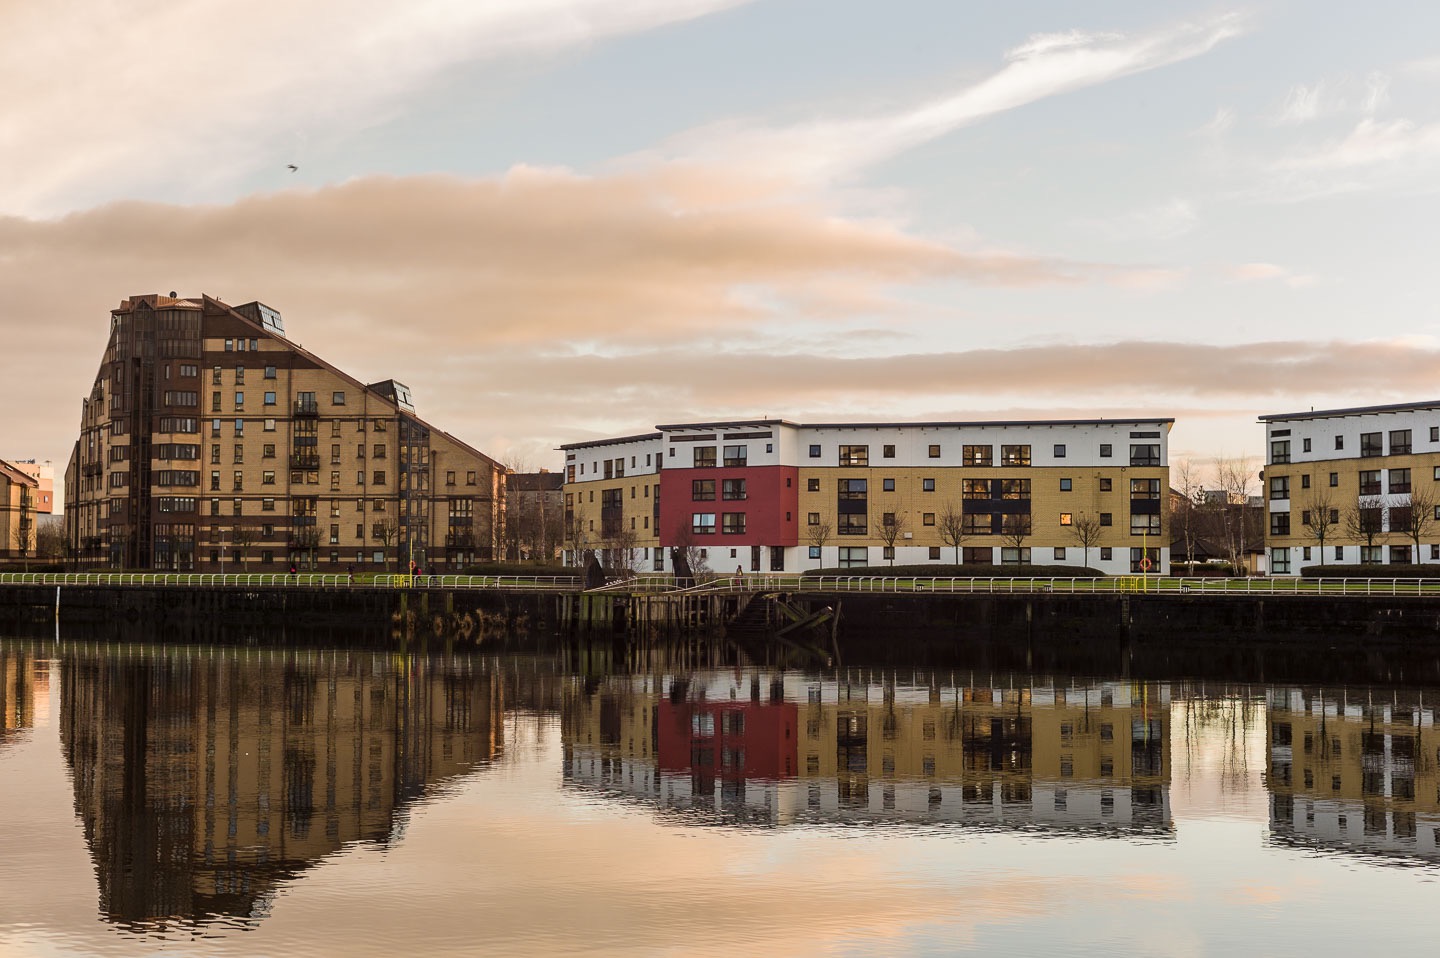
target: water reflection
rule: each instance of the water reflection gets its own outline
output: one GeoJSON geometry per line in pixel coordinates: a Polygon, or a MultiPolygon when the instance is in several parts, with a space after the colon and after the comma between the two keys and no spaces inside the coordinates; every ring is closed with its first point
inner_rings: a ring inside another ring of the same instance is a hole
{"type": "Polygon", "coordinates": [[[140,652],[110,646],[67,653],[62,660],[60,737],[74,782],[75,800],[98,877],[101,913],[113,921],[141,925],[218,917],[252,919],[264,916],[278,886],[349,842],[387,842],[400,826],[404,806],[438,784],[494,759],[503,747],[503,693],[500,684],[471,660],[447,661],[372,653],[241,652],[217,649],[140,652]]]}
{"type": "Polygon", "coordinates": [[[28,651],[0,646],[0,750],[22,738],[35,725],[35,704],[37,693],[43,696],[48,689],[49,672],[38,667],[34,658],[28,651]]]}
{"type": "Polygon", "coordinates": [[[1269,751],[1266,784],[1271,794],[1270,825],[1274,840],[1326,849],[1440,862],[1440,732],[1435,725],[1436,694],[1414,691],[1359,691],[1273,688],[1268,691],[1267,738],[1269,751]]]}
{"type": "Polygon", "coordinates": [[[830,679],[761,672],[745,675],[710,673],[622,677],[577,689],[564,703],[565,783],[645,804],[686,821],[726,824],[902,822],[1169,836],[1175,830],[1170,811],[1170,687],[1164,683],[970,684],[936,676],[913,676],[906,681],[860,673],[830,679]]]}

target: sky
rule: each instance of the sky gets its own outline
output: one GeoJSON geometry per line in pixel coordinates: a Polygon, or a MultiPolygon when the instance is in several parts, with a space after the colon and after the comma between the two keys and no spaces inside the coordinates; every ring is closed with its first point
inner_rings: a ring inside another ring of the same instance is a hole
{"type": "Polygon", "coordinates": [[[394,377],[411,385],[422,418],[520,469],[560,468],[559,444],[646,431],[656,423],[765,416],[803,422],[1172,416],[1171,461],[1259,455],[1262,414],[1437,398],[1440,274],[1430,263],[1440,205],[1440,8],[1381,0],[1364,5],[1318,0],[984,4],[951,0],[255,0],[0,1],[0,323],[0,396],[7,411],[0,456],[66,462],[107,338],[109,311],[131,294],[172,292],[278,308],[292,340],[365,382],[394,377]]]}

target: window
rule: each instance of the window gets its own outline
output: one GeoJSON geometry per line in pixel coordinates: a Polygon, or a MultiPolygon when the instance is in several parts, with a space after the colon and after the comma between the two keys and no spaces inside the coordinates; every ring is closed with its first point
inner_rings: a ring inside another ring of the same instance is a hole
{"type": "Polygon", "coordinates": [[[1054,559],[1057,561],[1061,561],[1065,560],[1067,555],[1065,547],[1056,547],[1054,550],[1054,559]]]}
{"type": "Polygon", "coordinates": [[[817,444],[810,444],[808,450],[809,458],[821,458],[821,446],[817,444]]]}
{"type": "Polygon", "coordinates": [[[1072,491],[1072,480],[1068,478],[1060,478],[1060,491],[1067,492],[1072,491]]]}
{"type": "Polygon", "coordinates": [[[1389,449],[1390,455],[1399,455],[1410,454],[1412,450],[1411,430],[1394,430],[1389,432],[1389,449]]]}
{"type": "Polygon", "coordinates": [[[748,453],[748,447],[744,445],[736,445],[723,447],[723,461],[725,466],[730,467],[743,467],[747,465],[748,453]]]}
{"type": "MultiPolygon", "coordinates": [[[[1334,472],[1330,472],[1328,478],[1330,487],[1338,487],[1338,473],[1334,472]]],[[[1437,470],[1437,478],[1440,478],[1440,470],[1437,470]]]]}
{"type": "Polygon", "coordinates": [[[838,479],[837,484],[838,499],[843,500],[864,500],[867,496],[867,479],[838,479]]]}
{"type": "Polygon", "coordinates": [[[1131,485],[1130,496],[1132,500],[1141,499],[1158,500],[1160,496],[1160,479],[1131,479],[1131,485]]]}
{"type": "Polygon", "coordinates": [[[234,351],[234,343],[233,339],[225,339],[224,342],[224,351],[234,351]]]}
{"type": "Polygon", "coordinates": [[[243,472],[238,470],[233,472],[233,489],[237,491],[243,489],[243,472]]]}
{"type": "Polygon", "coordinates": [[[928,558],[931,560],[939,560],[941,557],[941,549],[937,546],[931,546],[928,550],[928,558]]]}
{"type": "Polygon", "coordinates": [[[1070,513],[1060,513],[1060,525],[1068,527],[1073,525],[1073,515],[1070,513]]]}
{"type": "Polygon", "coordinates": [[[1101,444],[1099,450],[1099,454],[1101,458],[1108,458],[1112,457],[1112,444],[1101,444]]]}
{"type": "Polygon", "coordinates": [[[891,459],[895,458],[895,451],[896,447],[892,444],[882,446],[882,452],[883,458],[891,459]]]}
{"type": "Polygon", "coordinates": [[[884,478],[882,481],[882,491],[891,492],[895,491],[895,480],[892,478],[884,478]]]}
{"type": "Polygon", "coordinates": [[[821,547],[812,545],[808,547],[808,557],[811,559],[817,560],[821,558],[821,547]]]}
{"type": "Polygon", "coordinates": [[[1409,493],[1411,489],[1411,471],[1408,467],[1404,469],[1391,469],[1387,471],[1388,485],[1388,492],[1393,493],[1409,493]]]}
{"type": "Polygon", "coordinates": [[[1376,496],[1381,494],[1381,474],[1379,470],[1367,470],[1359,472],[1359,496],[1376,496]]]}
{"type": "Polygon", "coordinates": [[[867,518],[865,513],[843,513],[838,516],[837,535],[865,535],[867,531],[867,518]]]}
{"type": "Polygon", "coordinates": [[[332,394],[332,404],[335,405],[342,406],[346,404],[346,394],[342,391],[334,391],[332,394]]]}
{"type": "Polygon", "coordinates": [[[1101,512],[1099,518],[1101,527],[1113,526],[1113,513],[1101,512]]]}
{"type": "Polygon", "coordinates": [[[712,513],[694,513],[692,516],[692,533],[704,535],[715,534],[716,516],[712,513]]]}
{"type": "Polygon", "coordinates": [[[935,492],[935,479],[931,478],[922,478],[922,491],[927,492],[935,492]]]}
{"type": "Polygon", "coordinates": [[[935,513],[931,512],[922,513],[922,525],[927,526],[935,526],[936,522],[935,513]]]}
{"type": "Polygon", "coordinates": [[[844,568],[854,568],[863,567],[868,564],[868,549],[864,547],[839,547],[839,567],[844,568]]]}
{"type": "Polygon", "coordinates": [[[705,446],[701,447],[694,447],[692,451],[693,457],[693,467],[698,468],[713,468],[717,465],[716,447],[712,446],[705,446]]]}
{"type": "Polygon", "coordinates": [[[709,501],[715,499],[715,480],[711,479],[705,479],[703,480],[692,480],[692,501],[709,501]]]}
{"type": "Polygon", "coordinates": [[[477,486],[477,471],[467,471],[466,486],[477,486]]]}
{"type": "Polygon", "coordinates": [[[277,379],[277,368],[272,365],[264,367],[264,379],[277,379]]]}
{"type": "Polygon", "coordinates": [[[1112,558],[1112,547],[1100,547],[1100,559],[1103,561],[1110,561],[1112,558]]]}
{"type": "Polygon", "coordinates": [[[895,557],[895,551],[894,547],[888,546],[884,546],[882,549],[882,558],[888,560],[893,560],[895,557]]]}
{"type": "Polygon", "coordinates": [[[1271,572],[1277,574],[1287,574],[1291,572],[1290,557],[1290,550],[1287,548],[1274,548],[1271,553],[1271,572]]]}
{"type": "Polygon", "coordinates": [[[1301,489],[1309,489],[1311,486],[1311,478],[1309,474],[1305,474],[1301,476],[1301,489]]]}
{"type": "Polygon", "coordinates": [[[963,547],[962,552],[962,563],[967,564],[989,565],[993,563],[993,547],[963,547]]]}
{"type": "Polygon", "coordinates": [[[963,479],[962,484],[962,498],[969,500],[987,500],[991,497],[990,490],[990,479],[963,479]]]}
{"type": "Polygon", "coordinates": [[[1360,546],[1360,564],[1381,564],[1383,561],[1383,546],[1360,546]]]}
{"type": "Polygon", "coordinates": [[[222,385],[223,383],[221,366],[214,366],[212,370],[212,385],[222,385]]]}
{"type": "Polygon", "coordinates": [[[1276,440],[1271,442],[1271,464],[1282,464],[1290,462],[1290,440],[1276,440]]]}
{"type": "Polygon", "coordinates": [[[818,526],[820,523],[820,513],[816,512],[809,512],[807,515],[807,525],[812,526],[818,526]]]}
{"type": "Polygon", "coordinates": [[[245,379],[245,368],[242,364],[235,367],[235,384],[239,385],[244,383],[245,379]]]}
{"type": "Polygon", "coordinates": [[[1027,500],[1031,498],[1031,481],[1027,479],[999,479],[1000,489],[1000,498],[1007,500],[1027,500]]]}
{"type": "Polygon", "coordinates": [[[237,437],[242,435],[244,430],[244,420],[240,419],[234,419],[234,432],[237,437]]]}
{"type": "Polygon", "coordinates": [[[1362,458],[1379,457],[1383,455],[1382,432],[1362,433],[1360,439],[1360,454],[1362,458]]]}
{"type": "Polygon", "coordinates": [[[725,500],[743,500],[747,498],[746,483],[746,479],[724,479],[722,486],[722,495],[725,500]]]}
{"type": "Polygon", "coordinates": [[[1054,458],[1066,458],[1066,444],[1054,444],[1053,454],[1054,458]]]}
{"type": "Polygon", "coordinates": [[[1099,479],[1099,491],[1104,492],[1108,492],[1112,491],[1112,479],[1107,477],[1099,479]]]}
{"type": "Polygon", "coordinates": [[[744,534],[746,530],[746,513],[724,513],[722,516],[722,534],[744,534]]]}
{"type": "Polygon", "coordinates": [[[264,419],[263,430],[266,431],[276,431],[276,419],[264,419]]]}
{"type": "Polygon", "coordinates": [[[941,457],[941,446],[937,444],[932,444],[928,446],[928,458],[937,459],[941,457]]]}
{"type": "Polygon", "coordinates": [[[243,407],[244,403],[244,391],[236,391],[234,395],[235,399],[234,398],[236,409],[243,407]]]}
{"type": "Polygon", "coordinates": [[[1290,514],[1287,512],[1277,512],[1270,515],[1270,534],[1277,536],[1288,536],[1290,533],[1290,514]]]}
{"type": "Polygon", "coordinates": [[[1027,445],[1001,445],[1001,465],[1007,467],[1029,466],[1031,462],[1031,447],[1027,445]]]}
{"type": "Polygon", "coordinates": [[[1160,446],[1156,444],[1132,444],[1130,448],[1130,466],[1161,466],[1160,455],[1160,446]]]}
{"type": "Polygon", "coordinates": [[[385,471],[375,471],[373,474],[373,484],[378,485],[383,485],[386,481],[386,475],[385,471]]]}
{"type": "Polygon", "coordinates": [[[275,484],[275,471],[262,471],[262,485],[271,485],[275,484]]]}
{"type": "Polygon", "coordinates": [[[1272,476],[1269,481],[1270,489],[1270,495],[1269,497],[1272,501],[1277,500],[1288,500],[1290,497],[1290,482],[1288,476],[1272,476]]]}
{"type": "Polygon", "coordinates": [[[807,481],[807,492],[820,492],[820,478],[809,478],[807,481]]]}
{"type": "Polygon", "coordinates": [[[977,535],[989,535],[996,531],[993,524],[991,515],[986,514],[964,513],[962,519],[962,528],[966,534],[977,535]]]}
{"type": "Polygon", "coordinates": [[[841,445],[838,449],[838,465],[844,467],[862,467],[868,465],[868,445],[841,445]]]}
{"type": "Polygon", "coordinates": [[[1159,535],[1161,530],[1161,517],[1157,514],[1131,514],[1130,531],[1132,535],[1159,535]]]}
{"type": "Polygon", "coordinates": [[[1001,547],[1001,565],[1028,565],[1031,561],[1031,549],[1027,547],[1001,547]]]}
{"type": "Polygon", "coordinates": [[[1302,440],[1302,452],[1308,453],[1312,451],[1312,441],[1309,437],[1302,440]]]}
{"type": "Polygon", "coordinates": [[[1392,564],[1409,564],[1411,561],[1411,547],[1408,545],[1391,545],[1389,548],[1389,562],[1392,564]]]}
{"type": "Polygon", "coordinates": [[[891,512],[886,512],[882,514],[882,526],[887,527],[893,527],[895,524],[895,513],[891,512]]]}
{"type": "Polygon", "coordinates": [[[993,465],[992,453],[993,447],[989,445],[965,445],[962,449],[962,461],[964,466],[989,467],[993,465]]]}

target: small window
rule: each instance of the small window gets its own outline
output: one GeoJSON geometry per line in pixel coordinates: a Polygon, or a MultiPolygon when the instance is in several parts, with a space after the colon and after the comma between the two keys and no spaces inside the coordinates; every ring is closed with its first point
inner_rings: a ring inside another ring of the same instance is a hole
{"type": "Polygon", "coordinates": [[[264,367],[264,379],[277,379],[277,367],[272,365],[264,367]]]}
{"type": "Polygon", "coordinates": [[[936,514],[932,512],[927,512],[922,514],[922,524],[925,526],[936,526],[936,514]]]}
{"type": "Polygon", "coordinates": [[[1056,547],[1054,550],[1054,560],[1061,561],[1065,560],[1067,555],[1065,547],[1056,547]]]}
{"type": "Polygon", "coordinates": [[[1072,491],[1072,480],[1069,478],[1060,478],[1060,490],[1064,492],[1072,491]]]}
{"type": "Polygon", "coordinates": [[[940,458],[941,454],[941,446],[937,444],[932,444],[928,446],[928,457],[934,459],[940,458]]]}
{"type": "Polygon", "coordinates": [[[1344,441],[1343,436],[1337,435],[1335,438],[1335,443],[1334,448],[1337,450],[1342,450],[1344,447],[1344,441]]]}
{"type": "Polygon", "coordinates": [[[807,492],[820,492],[820,478],[809,478],[807,481],[807,492]]]}
{"type": "Polygon", "coordinates": [[[264,394],[264,405],[269,406],[273,406],[277,404],[277,394],[273,391],[266,391],[264,394]]]}
{"type": "Polygon", "coordinates": [[[244,391],[237,391],[235,394],[235,404],[237,408],[244,406],[244,391]]]}
{"type": "Polygon", "coordinates": [[[335,391],[332,395],[332,405],[345,405],[346,403],[345,393],[342,391],[335,391]]]}
{"type": "Polygon", "coordinates": [[[811,512],[807,514],[807,525],[814,526],[818,526],[820,523],[820,513],[816,512],[811,512]]]}
{"type": "Polygon", "coordinates": [[[265,419],[263,429],[268,432],[276,430],[276,419],[265,419]]]}
{"type": "Polygon", "coordinates": [[[812,545],[808,547],[808,557],[811,559],[817,560],[821,558],[821,547],[812,545]]]}
{"type": "Polygon", "coordinates": [[[1112,547],[1101,547],[1100,552],[1100,559],[1103,561],[1110,561],[1112,558],[1112,547]]]}
{"type": "Polygon", "coordinates": [[[1099,491],[1104,492],[1112,491],[1112,479],[1107,477],[1099,479],[1099,491]]]}
{"type": "Polygon", "coordinates": [[[1113,522],[1112,513],[1102,512],[1100,515],[1100,526],[1112,526],[1113,522]]]}
{"type": "Polygon", "coordinates": [[[887,444],[882,446],[882,454],[883,458],[891,459],[895,458],[895,445],[891,444],[887,444]]]}
{"type": "Polygon", "coordinates": [[[1073,526],[1073,515],[1070,513],[1060,513],[1060,526],[1073,526]]]}
{"type": "Polygon", "coordinates": [[[1309,437],[1302,440],[1302,451],[1308,453],[1312,451],[1312,441],[1309,437]]]}
{"type": "Polygon", "coordinates": [[[809,447],[809,458],[821,458],[821,446],[817,444],[811,444],[809,447]]]}
{"type": "Polygon", "coordinates": [[[1066,444],[1054,444],[1054,458],[1066,458],[1066,444]]]}
{"type": "Polygon", "coordinates": [[[922,491],[927,492],[935,492],[935,480],[932,478],[924,478],[922,481],[922,491]]]}
{"type": "Polygon", "coordinates": [[[941,559],[941,549],[937,546],[930,546],[928,552],[928,558],[931,560],[937,560],[941,559]]]}
{"type": "Polygon", "coordinates": [[[884,478],[882,481],[882,491],[890,492],[895,490],[895,480],[892,478],[884,478]]]}
{"type": "MultiPolygon", "coordinates": [[[[1338,473],[1332,471],[1329,475],[1329,486],[1334,487],[1338,487],[1338,473]]],[[[1440,478],[1440,473],[1437,473],[1437,478],[1440,478]]]]}
{"type": "Polygon", "coordinates": [[[1101,458],[1108,458],[1112,457],[1112,444],[1101,444],[1099,454],[1101,458]]]}

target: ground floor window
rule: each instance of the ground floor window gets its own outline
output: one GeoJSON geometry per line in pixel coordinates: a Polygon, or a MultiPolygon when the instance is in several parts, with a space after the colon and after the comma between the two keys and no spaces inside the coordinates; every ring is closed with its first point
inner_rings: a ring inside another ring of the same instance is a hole
{"type": "Polygon", "coordinates": [[[821,546],[808,546],[808,558],[810,559],[817,560],[821,558],[821,546]]]}
{"type": "Polygon", "coordinates": [[[1112,547],[1101,547],[1100,552],[1100,559],[1103,561],[1108,561],[1112,560],[1112,547]]]}
{"type": "Polygon", "coordinates": [[[886,560],[893,560],[895,557],[895,548],[892,546],[886,546],[882,548],[882,558],[886,560]]]}
{"type": "Polygon", "coordinates": [[[1383,546],[1360,546],[1360,560],[1361,564],[1381,564],[1383,561],[1383,546]]]}
{"type": "Polygon", "coordinates": [[[1031,549],[1027,547],[1001,547],[1001,565],[1028,565],[1031,561],[1031,549]]]}
{"type": "Polygon", "coordinates": [[[989,565],[993,564],[993,547],[964,547],[962,554],[963,564],[974,564],[989,565]]]}
{"type": "Polygon", "coordinates": [[[1271,555],[1271,572],[1275,574],[1289,574],[1291,570],[1290,565],[1290,552],[1289,548],[1273,548],[1271,555]]]}
{"type": "Polygon", "coordinates": [[[1130,552],[1130,571],[1137,574],[1158,573],[1159,569],[1159,548],[1145,548],[1131,547],[1130,552]]]}
{"type": "Polygon", "coordinates": [[[657,572],[664,571],[664,550],[659,547],[652,548],[652,557],[653,561],[652,570],[657,572]]]}
{"type": "Polygon", "coordinates": [[[1389,562],[1392,564],[1409,564],[1411,561],[1411,547],[1408,545],[1393,545],[1389,547],[1389,562]]]}
{"type": "Polygon", "coordinates": [[[1056,547],[1054,550],[1054,559],[1057,561],[1062,561],[1066,559],[1067,552],[1065,547],[1056,547]]]}
{"type": "Polygon", "coordinates": [[[770,547],[770,571],[775,572],[784,571],[785,565],[785,551],[784,547],[776,546],[770,547]]]}
{"type": "Polygon", "coordinates": [[[868,565],[868,547],[839,547],[839,568],[856,568],[868,565]]]}
{"type": "Polygon", "coordinates": [[[931,560],[939,560],[941,557],[941,548],[936,546],[929,547],[928,558],[931,560]]]}

